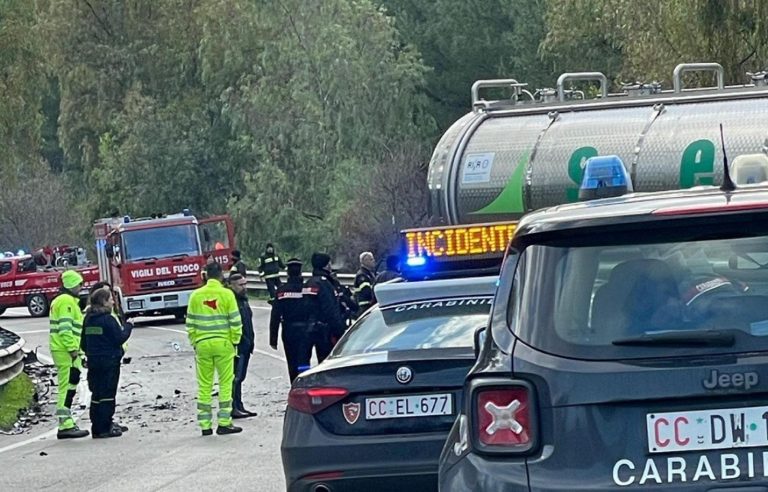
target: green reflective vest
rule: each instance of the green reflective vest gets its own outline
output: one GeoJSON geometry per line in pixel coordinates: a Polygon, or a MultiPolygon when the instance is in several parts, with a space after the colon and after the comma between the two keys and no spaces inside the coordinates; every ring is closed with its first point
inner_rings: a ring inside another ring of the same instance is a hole
{"type": "Polygon", "coordinates": [[[80,350],[80,345],[83,317],[84,317],[80,309],[78,298],[67,292],[64,292],[56,297],[53,301],[51,305],[49,317],[50,323],[50,333],[49,342],[51,351],[63,351],[68,352],[80,350]]]}
{"type": "Polygon", "coordinates": [[[242,335],[242,322],[234,293],[217,280],[209,279],[204,286],[192,292],[187,309],[186,326],[190,342],[194,346],[200,341],[213,338],[223,338],[228,340],[234,345],[238,344],[242,335]]]}

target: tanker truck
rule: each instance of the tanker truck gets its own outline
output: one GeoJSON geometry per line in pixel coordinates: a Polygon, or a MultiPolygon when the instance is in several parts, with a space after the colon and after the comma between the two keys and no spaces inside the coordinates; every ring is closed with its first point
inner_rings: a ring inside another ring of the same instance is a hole
{"type": "Polygon", "coordinates": [[[585,162],[596,155],[618,155],[626,165],[636,192],[659,191],[722,183],[723,155],[720,143],[720,123],[723,127],[726,153],[731,157],[741,154],[768,154],[768,80],[765,72],[749,74],[752,84],[725,87],[723,67],[715,63],[678,64],[673,73],[673,89],[665,89],[658,83],[624,85],[620,94],[609,93],[607,77],[600,72],[566,73],[558,77],[556,89],[529,90],[525,84],[513,79],[477,81],[472,88],[472,111],[455,122],[440,139],[430,161],[428,176],[431,214],[437,224],[465,224],[516,220],[525,213],[539,208],[577,201],[585,162]],[[713,72],[718,85],[708,88],[687,88],[685,75],[691,72],[713,72]],[[599,85],[596,97],[586,98],[584,92],[568,88],[575,81],[599,85]],[[508,98],[486,100],[480,96],[489,91],[505,91],[508,98]]]}

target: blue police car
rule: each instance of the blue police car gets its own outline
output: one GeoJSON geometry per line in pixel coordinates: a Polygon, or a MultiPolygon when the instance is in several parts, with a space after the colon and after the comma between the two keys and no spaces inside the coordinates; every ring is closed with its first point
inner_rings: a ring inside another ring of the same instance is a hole
{"type": "Polygon", "coordinates": [[[448,433],[462,405],[462,386],[466,375],[475,361],[475,337],[487,324],[500,263],[514,225],[495,224],[487,227],[463,228],[439,228],[405,231],[408,281],[382,284],[375,287],[378,305],[367,311],[341,338],[327,360],[297,377],[289,393],[281,449],[288,491],[312,491],[437,490],[437,461],[448,433]],[[471,268],[484,275],[462,278],[471,268]]]}
{"type": "MultiPolygon", "coordinates": [[[[493,307],[490,325],[477,363],[469,373],[464,386],[464,403],[440,457],[439,486],[442,491],[702,490],[719,491],[764,491],[768,482],[768,187],[756,185],[736,189],[727,179],[723,188],[705,187],[681,191],[629,195],[555,207],[522,218],[507,253],[493,307]]],[[[606,195],[612,186],[629,188],[626,175],[615,160],[593,173],[587,167],[584,195],[606,195]]]]}

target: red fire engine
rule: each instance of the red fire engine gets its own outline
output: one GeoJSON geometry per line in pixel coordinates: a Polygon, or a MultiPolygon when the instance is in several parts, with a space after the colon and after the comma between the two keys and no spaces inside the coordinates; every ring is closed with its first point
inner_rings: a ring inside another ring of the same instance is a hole
{"type": "MultiPolygon", "coordinates": [[[[61,274],[66,268],[56,268],[49,265],[44,268],[40,266],[33,255],[20,255],[16,256],[0,256],[0,315],[9,307],[21,307],[26,306],[30,314],[34,317],[40,317],[48,314],[50,303],[57,294],[61,286],[61,274]]],[[[84,278],[84,283],[81,295],[85,296],[90,286],[97,282],[99,278],[98,268],[94,266],[83,266],[78,262],[77,270],[84,278]]]]}
{"type": "Polygon", "coordinates": [[[234,245],[233,226],[229,216],[217,216],[199,220],[185,209],[182,213],[159,217],[135,219],[129,217],[100,219],[93,224],[101,279],[110,282],[114,287],[122,312],[128,316],[162,315],[171,314],[180,319],[184,316],[191,292],[202,285],[202,270],[209,255],[225,267],[231,262],[231,252],[234,245]]]}

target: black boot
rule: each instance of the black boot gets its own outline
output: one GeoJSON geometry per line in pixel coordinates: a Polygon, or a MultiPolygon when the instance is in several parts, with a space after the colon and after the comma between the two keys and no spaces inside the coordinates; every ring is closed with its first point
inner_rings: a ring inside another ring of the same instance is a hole
{"type": "Polygon", "coordinates": [[[107,432],[98,434],[94,434],[93,437],[94,439],[103,438],[107,438],[118,437],[122,436],[122,434],[121,430],[117,427],[113,427],[107,432]]]}
{"type": "Polygon", "coordinates": [[[243,429],[239,427],[233,426],[235,425],[225,426],[221,426],[221,425],[217,427],[216,432],[219,435],[234,434],[242,432],[243,429]]]}
{"type": "Polygon", "coordinates": [[[72,427],[74,428],[63,430],[59,430],[57,434],[57,439],[73,439],[85,437],[89,435],[89,431],[82,429],[77,428],[79,427],[72,427]]]}
{"type": "Polygon", "coordinates": [[[233,419],[239,419],[251,417],[256,415],[243,409],[233,409],[231,415],[233,419]]]}

